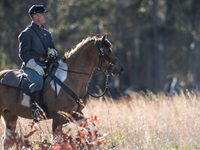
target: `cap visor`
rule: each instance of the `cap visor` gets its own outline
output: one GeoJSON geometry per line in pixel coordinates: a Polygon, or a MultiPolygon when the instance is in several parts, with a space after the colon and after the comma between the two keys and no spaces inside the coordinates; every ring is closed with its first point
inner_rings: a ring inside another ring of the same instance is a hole
{"type": "Polygon", "coordinates": [[[45,13],[49,11],[46,10],[41,10],[39,11],[34,12],[36,13],[45,13]]]}

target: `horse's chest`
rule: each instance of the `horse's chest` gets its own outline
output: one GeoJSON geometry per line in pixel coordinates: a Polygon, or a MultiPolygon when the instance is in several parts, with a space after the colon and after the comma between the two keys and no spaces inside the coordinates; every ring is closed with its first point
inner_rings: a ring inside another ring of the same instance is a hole
{"type": "MultiPolygon", "coordinates": [[[[60,81],[64,82],[67,78],[67,71],[63,71],[65,70],[69,69],[68,68],[67,64],[62,62],[60,62],[59,65],[59,67],[63,69],[64,70],[62,70],[58,68],[56,72],[55,71],[55,75],[59,80],[60,78],[60,81]]],[[[55,86],[55,82],[52,80],[50,83],[51,88],[55,91],[57,90],[57,94],[58,96],[61,89],[61,86],[57,84],[56,83],[56,88],[55,86]]]]}

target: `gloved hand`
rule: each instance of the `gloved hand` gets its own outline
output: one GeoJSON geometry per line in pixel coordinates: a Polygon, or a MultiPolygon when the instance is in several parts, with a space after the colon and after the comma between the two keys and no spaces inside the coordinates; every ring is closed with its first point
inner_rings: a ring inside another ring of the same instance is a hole
{"type": "Polygon", "coordinates": [[[37,66],[33,69],[37,72],[39,73],[37,74],[41,74],[39,75],[44,76],[45,73],[42,67],[38,65],[35,65],[37,66]]]}
{"type": "Polygon", "coordinates": [[[36,63],[34,59],[30,59],[27,64],[26,67],[30,68],[34,70],[39,74],[42,76],[44,76],[45,73],[42,67],[37,64],[36,63]]]}
{"type": "Polygon", "coordinates": [[[48,53],[46,54],[56,56],[58,55],[56,50],[52,48],[48,48],[48,53]]]}

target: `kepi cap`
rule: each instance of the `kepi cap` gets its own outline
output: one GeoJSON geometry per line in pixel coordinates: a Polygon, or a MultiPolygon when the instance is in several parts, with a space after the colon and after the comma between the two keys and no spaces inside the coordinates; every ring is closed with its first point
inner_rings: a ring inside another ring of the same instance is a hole
{"type": "Polygon", "coordinates": [[[43,5],[34,5],[29,9],[28,14],[42,13],[48,12],[48,11],[44,9],[43,5]]]}

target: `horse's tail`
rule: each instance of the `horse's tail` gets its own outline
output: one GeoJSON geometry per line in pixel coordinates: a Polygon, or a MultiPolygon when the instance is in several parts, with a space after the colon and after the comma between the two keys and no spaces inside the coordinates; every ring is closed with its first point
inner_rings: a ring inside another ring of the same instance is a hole
{"type": "MultiPolygon", "coordinates": [[[[6,126],[6,124],[2,116],[0,116],[1,121],[0,124],[0,130],[3,131],[6,126]]],[[[4,131],[4,135],[3,133],[2,137],[0,137],[1,141],[4,141],[5,137],[5,134],[4,136],[5,132],[4,131]]],[[[3,144],[2,142],[0,145],[3,144]]]]}
{"type": "Polygon", "coordinates": [[[5,122],[2,116],[0,114],[1,123],[0,124],[0,128],[5,128],[2,126],[6,126],[5,122]]]}

